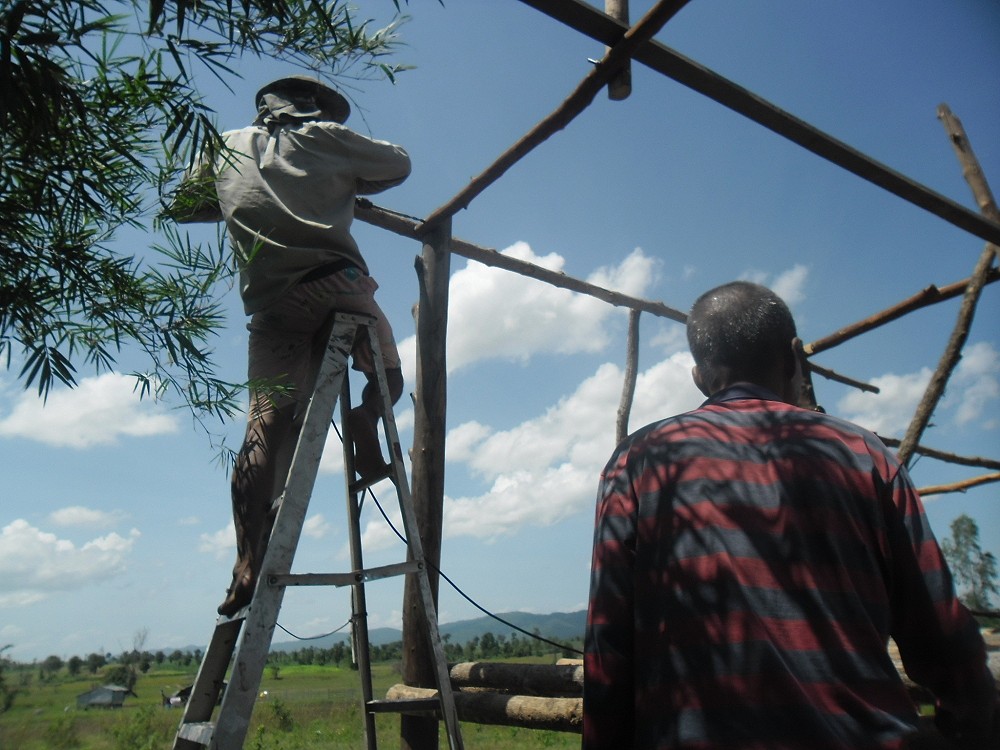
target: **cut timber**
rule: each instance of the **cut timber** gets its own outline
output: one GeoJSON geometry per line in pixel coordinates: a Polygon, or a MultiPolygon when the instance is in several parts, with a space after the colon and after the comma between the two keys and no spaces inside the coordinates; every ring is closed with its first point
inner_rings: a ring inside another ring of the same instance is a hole
{"type": "MultiPolygon", "coordinates": [[[[558,698],[502,694],[490,691],[479,691],[473,692],[461,690],[454,694],[458,718],[462,721],[492,725],[513,726],[532,729],[580,733],[582,729],[582,697],[570,698],[558,698]]],[[[434,698],[437,693],[436,689],[416,688],[398,684],[388,689],[387,696],[388,701],[434,698]]]]}
{"type": "Polygon", "coordinates": [[[578,696],[582,694],[583,684],[583,667],[581,663],[566,665],[489,663],[485,662],[468,662],[457,664],[451,667],[450,674],[452,685],[459,688],[479,687],[521,695],[550,696],[578,696]]]}

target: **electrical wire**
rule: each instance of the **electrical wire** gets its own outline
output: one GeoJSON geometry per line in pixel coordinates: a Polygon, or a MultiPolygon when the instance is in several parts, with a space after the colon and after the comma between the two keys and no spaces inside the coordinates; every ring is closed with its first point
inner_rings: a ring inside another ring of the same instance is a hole
{"type": "MultiPolygon", "coordinates": [[[[425,559],[425,563],[453,588],[455,592],[477,609],[492,619],[533,639],[558,648],[564,651],[583,655],[583,651],[570,646],[553,641],[516,625],[493,613],[482,606],[461,589],[452,579],[431,562],[425,559]]],[[[403,543],[408,545],[407,539],[403,536],[390,519],[373,491],[369,487],[366,491],[370,496],[384,519],[394,533],[403,543]]]]}
{"type": "MultiPolygon", "coordinates": [[[[485,615],[502,624],[535,640],[555,647],[563,651],[583,655],[583,651],[567,645],[559,643],[529,631],[499,616],[483,607],[464,591],[448,576],[439,568],[429,561],[423,561],[436,573],[451,586],[451,588],[470,604],[485,615]]],[[[383,518],[391,530],[405,545],[409,544],[405,536],[398,530],[389,517],[373,491],[370,487],[365,490],[371,497],[383,518]]],[[[279,623],[275,623],[281,630],[297,640],[314,640],[335,634],[350,624],[350,620],[335,631],[320,636],[304,637],[297,636],[289,631],[279,623]]],[[[343,436],[334,420],[332,425],[339,438],[343,443],[343,436]]]]}
{"type": "Polygon", "coordinates": [[[300,636],[293,633],[276,621],[276,626],[288,635],[293,638],[300,641],[317,640],[333,635],[341,631],[351,623],[350,619],[338,628],[330,632],[314,636],[300,636]]]}

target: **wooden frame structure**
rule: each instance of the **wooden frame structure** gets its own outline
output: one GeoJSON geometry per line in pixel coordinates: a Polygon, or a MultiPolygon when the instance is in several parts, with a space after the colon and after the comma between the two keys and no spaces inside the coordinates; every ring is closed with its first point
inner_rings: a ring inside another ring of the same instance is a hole
{"type": "MultiPolygon", "coordinates": [[[[630,297],[502,254],[451,236],[451,219],[521,159],[584,111],[599,92],[610,85],[613,99],[627,94],[633,60],[719,103],[834,164],[985,241],[985,248],[968,278],[943,286],[923,289],[894,306],[802,347],[804,360],[916,310],[961,295],[963,299],[954,330],[935,373],[902,441],[886,439],[905,465],[917,454],[966,466],[986,469],[990,472],[952,485],[922,488],[924,494],[959,491],[978,484],[1000,481],[1000,459],[964,457],[923,446],[919,441],[959,359],[975,309],[985,286],[1000,279],[996,261],[1000,244],[1000,212],[958,119],[944,106],[938,112],[981,212],[976,213],[882,164],[653,39],[654,35],[690,0],[660,0],[631,28],[627,23],[627,0],[606,0],[607,15],[582,0],[520,0],[525,4],[606,45],[607,52],[572,93],[551,113],[443,205],[422,221],[359,200],[356,218],[423,244],[416,266],[420,289],[417,322],[417,368],[412,487],[426,558],[435,568],[439,565],[444,486],[446,387],[446,340],[450,255],[455,254],[584,294],[630,310],[626,375],[617,423],[620,437],[625,433],[637,369],[639,316],[643,312],[684,323],[686,314],[659,302],[630,297]]],[[[433,685],[432,662],[423,652],[420,623],[414,619],[416,592],[406,590],[403,615],[404,679],[409,685],[433,685]]],[[[437,748],[437,720],[404,715],[402,730],[403,748],[437,748]]],[[[811,372],[864,390],[877,391],[875,387],[809,362],[811,372]]]]}

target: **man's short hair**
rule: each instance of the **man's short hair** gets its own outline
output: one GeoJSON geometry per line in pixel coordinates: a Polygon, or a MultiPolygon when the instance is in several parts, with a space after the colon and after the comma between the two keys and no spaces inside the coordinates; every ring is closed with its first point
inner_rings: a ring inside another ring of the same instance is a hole
{"type": "Polygon", "coordinates": [[[700,296],[693,305],[687,322],[687,335],[690,349],[696,364],[706,377],[711,378],[723,368],[739,379],[757,382],[757,378],[791,355],[791,342],[797,336],[793,317],[787,305],[770,289],[750,282],[736,281],[712,289],[700,296]]]}

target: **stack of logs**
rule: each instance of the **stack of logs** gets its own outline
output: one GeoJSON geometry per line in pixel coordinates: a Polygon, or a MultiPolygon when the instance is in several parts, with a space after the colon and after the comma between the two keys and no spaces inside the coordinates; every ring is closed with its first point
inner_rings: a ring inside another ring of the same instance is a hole
{"type": "MultiPolygon", "coordinates": [[[[581,660],[563,659],[552,665],[472,662],[455,664],[449,670],[454,691],[459,720],[480,724],[513,726],[533,729],[580,733],[582,729],[583,664],[581,660]]],[[[386,697],[388,701],[436,697],[436,690],[396,684],[389,689],[386,697]]],[[[890,654],[915,702],[923,704],[932,698],[905,675],[895,645],[890,643],[890,654]]],[[[1000,686],[1000,636],[987,630],[984,634],[990,653],[990,667],[1000,686]]],[[[931,727],[912,748],[950,748],[931,727]]]]}
{"type": "MultiPolygon", "coordinates": [[[[583,664],[581,660],[564,659],[553,665],[472,662],[456,664],[449,669],[455,694],[456,710],[461,721],[493,725],[499,725],[578,733],[582,731],[583,664]]],[[[438,691],[396,684],[389,689],[385,698],[390,701],[434,697],[438,691]]]]}

